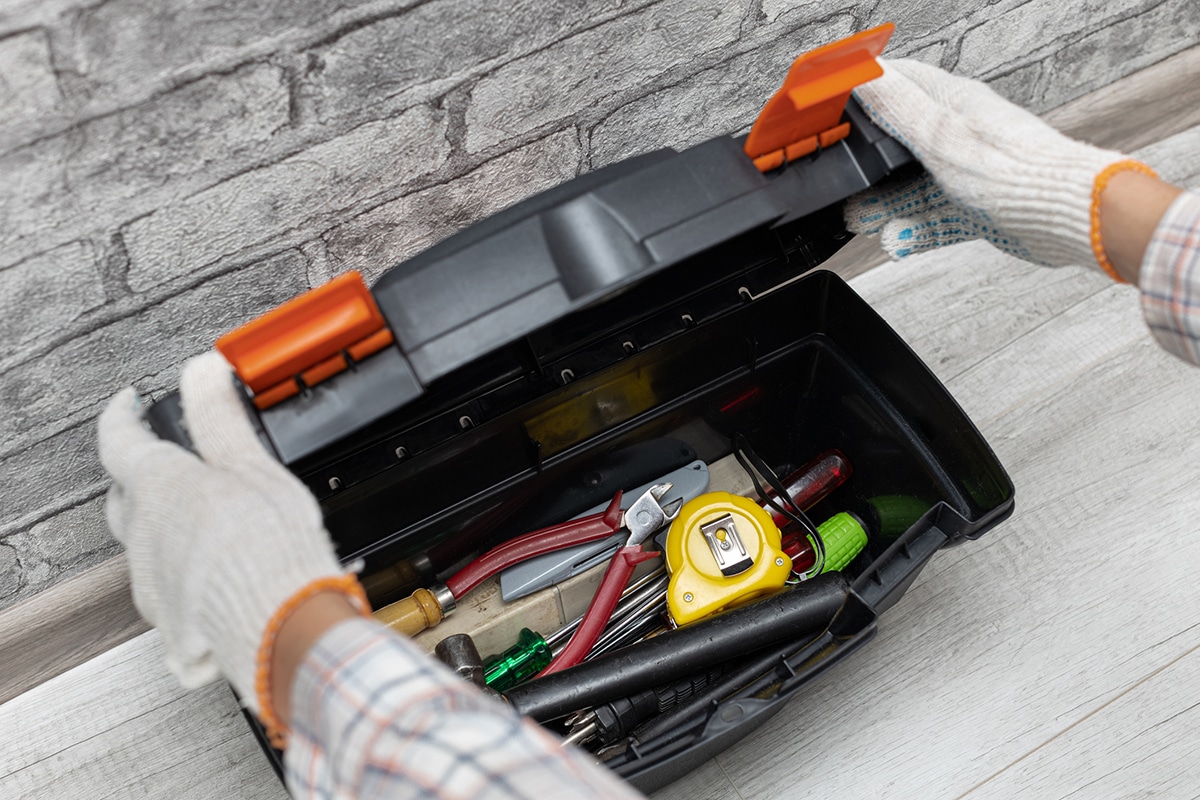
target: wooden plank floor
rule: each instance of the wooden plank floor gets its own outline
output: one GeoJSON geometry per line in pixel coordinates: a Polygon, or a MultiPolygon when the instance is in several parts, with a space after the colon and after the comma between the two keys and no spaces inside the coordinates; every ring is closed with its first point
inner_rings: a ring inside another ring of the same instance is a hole
{"type": "MultiPolygon", "coordinates": [[[[947,385],[990,441],[1018,487],[1016,515],[983,540],[939,555],[897,606],[882,619],[877,640],[816,683],[781,715],[697,772],[655,795],[660,798],[859,797],[1055,797],[1192,796],[1200,793],[1196,699],[1200,681],[1200,583],[1193,578],[1200,561],[1195,463],[1200,455],[1199,373],[1156,348],[1142,324],[1135,291],[1078,269],[1044,270],[1010,259],[979,245],[967,245],[864,273],[852,284],[897,329],[947,385]]],[[[77,797],[284,798],[223,685],[185,694],[164,670],[157,633],[145,633],[0,705],[0,797],[45,798],[77,797]]],[[[1141,152],[1173,180],[1200,185],[1200,127],[1176,132],[1141,152]]]]}

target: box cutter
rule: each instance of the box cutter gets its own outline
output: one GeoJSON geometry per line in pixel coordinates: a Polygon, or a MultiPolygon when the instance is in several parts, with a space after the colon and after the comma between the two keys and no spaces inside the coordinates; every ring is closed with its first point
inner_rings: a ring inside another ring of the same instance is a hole
{"type": "MultiPolygon", "coordinates": [[[[610,559],[623,543],[625,535],[618,533],[608,539],[568,548],[527,560],[506,569],[499,576],[503,601],[511,602],[579,574],[610,559]]],[[[709,477],[708,465],[700,459],[667,474],[652,483],[641,486],[627,493],[636,496],[645,493],[656,483],[673,484],[673,488],[660,500],[664,505],[678,499],[684,503],[704,493],[708,489],[709,477]]],[[[606,508],[603,504],[586,511],[573,519],[601,512],[606,508]]]]}
{"type": "Polygon", "coordinates": [[[622,493],[618,491],[605,511],[528,533],[493,548],[447,579],[445,584],[419,589],[410,597],[376,610],[374,616],[397,631],[410,636],[437,624],[456,607],[456,600],[502,570],[522,561],[567,547],[607,539],[623,529],[629,532],[624,544],[613,557],[580,627],[566,647],[547,668],[546,673],[564,669],[581,661],[601,634],[637,564],[659,555],[656,551],[643,549],[643,544],[677,515],[683,502],[677,499],[663,504],[662,499],[673,487],[670,483],[655,484],[635,499],[625,511],[621,510],[622,493]]]}

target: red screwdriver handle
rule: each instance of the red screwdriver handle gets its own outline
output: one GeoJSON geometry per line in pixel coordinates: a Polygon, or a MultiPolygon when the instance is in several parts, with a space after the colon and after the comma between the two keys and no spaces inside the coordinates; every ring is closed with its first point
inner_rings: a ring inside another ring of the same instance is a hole
{"type": "Polygon", "coordinates": [[[593,542],[610,537],[621,528],[623,519],[621,507],[622,492],[618,491],[606,511],[531,532],[498,545],[470,563],[447,580],[445,584],[455,598],[461,598],[485,580],[503,570],[528,559],[571,546],[593,542]]]}
{"type": "Polygon", "coordinates": [[[586,611],[583,620],[568,644],[537,677],[542,677],[574,666],[582,662],[599,638],[612,616],[623,592],[637,565],[645,561],[658,557],[659,553],[652,550],[644,550],[640,544],[621,548],[614,556],[605,573],[598,589],[586,611]]]}

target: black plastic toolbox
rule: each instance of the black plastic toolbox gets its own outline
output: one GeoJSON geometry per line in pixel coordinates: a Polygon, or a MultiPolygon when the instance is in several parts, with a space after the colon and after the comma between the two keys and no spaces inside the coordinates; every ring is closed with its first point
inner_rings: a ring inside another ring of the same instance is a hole
{"type": "MultiPolygon", "coordinates": [[[[779,472],[835,447],[853,462],[853,477],[810,512],[814,520],[848,510],[867,522],[869,544],[844,572],[849,598],[827,630],[745,655],[690,701],[647,723],[605,763],[647,792],[686,773],[777,712],[808,682],[871,639],[878,615],[893,605],[939,548],[977,538],[1012,513],[1014,487],[985,441],[943,386],[889,326],[834,273],[813,270],[849,240],[840,212],[843,199],[896,172],[916,167],[907,151],[877,129],[851,100],[844,114],[851,127],[847,138],[764,174],[745,156],[740,139],[721,137],[682,152],[661,150],[596,171],[519,204],[390,269],[371,290],[396,342],[318,384],[298,383],[293,397],[253,414],[269,447],[316,493],[343,560],[365,562],[364,575],[389,574],[371,596],[376,605],[396,599],[499,541],[577,513],[612,491],[598,475],[641,469],[651,479],[671,459],[715,461],[732,453],[736,437],[779,472]]],[[[165,437],[186,441],[173,398],[151,408],[151,423],[165,437]]]]}

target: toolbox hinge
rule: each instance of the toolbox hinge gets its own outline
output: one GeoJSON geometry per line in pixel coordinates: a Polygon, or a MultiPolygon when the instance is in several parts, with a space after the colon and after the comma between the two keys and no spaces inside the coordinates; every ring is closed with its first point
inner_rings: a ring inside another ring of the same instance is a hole
{"type": "Polygon", "coordinates": [[[845,106],[854,88],[883,74],[882,67],[874,60],[882,52],[894,30],[891,22],[803,54],[794,61],[782,86],[768,102],[756,120],[746,140],[744,150],[761,172],[767,172],[844,139],[850,133],[850,122],[840,122],[845,106]]]}
{"type": "Polygon", "coordinates": [[[237,375],[253,394],[253,403],[261,410],[270,407],[342,371],[392,343],[394,338],[360,273],[352,270],[295,298],[219,338],[215,346],[233,366],[237,375]]]}

